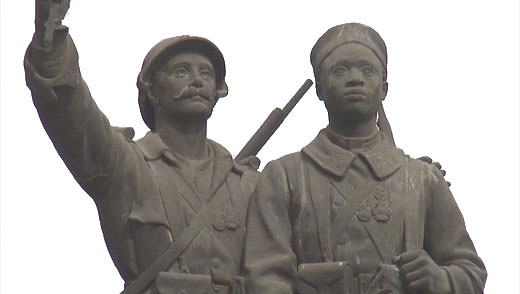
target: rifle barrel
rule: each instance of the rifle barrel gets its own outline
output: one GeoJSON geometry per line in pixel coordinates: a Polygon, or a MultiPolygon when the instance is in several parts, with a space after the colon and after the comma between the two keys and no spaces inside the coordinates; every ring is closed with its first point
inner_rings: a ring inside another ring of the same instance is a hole
{"type": "Polygon", "coordinates": [[[286,117],[292,110],[299,101],[312,85],[313,84],[312,80],[308,79],[304,82],[304,83],[285,106],[283,109],[284,116],[286,117]]]}
{"type": "Polygon", "coordinates": [[[235,158],[236,162],[249,156],[257,155],[270,138],[280,126],[284,120],[303,96],[308,90],[313,83],[311,80],[307,79],[300,88],[285,106],[283,110],[279,108],[274,109],[260,127],[250,139],[235,158]]]}

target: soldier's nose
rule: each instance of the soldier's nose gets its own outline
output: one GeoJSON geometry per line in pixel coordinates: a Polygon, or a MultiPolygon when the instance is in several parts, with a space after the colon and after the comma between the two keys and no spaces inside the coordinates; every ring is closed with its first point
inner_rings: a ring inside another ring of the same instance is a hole
{"type": "Polygon", "coordinates": [[[190,84],[190,86],[194,87],[199,88],[203,86],[202,80],[198,77],[194,79],[190,84]]]}
{"type": "Polygon", "coordinates": [[[362,87],[364,86],[364,82],[362,80],[356,79],[352,79],[354,80],[350,80],[346,83],[346,87],[362,87]]]}

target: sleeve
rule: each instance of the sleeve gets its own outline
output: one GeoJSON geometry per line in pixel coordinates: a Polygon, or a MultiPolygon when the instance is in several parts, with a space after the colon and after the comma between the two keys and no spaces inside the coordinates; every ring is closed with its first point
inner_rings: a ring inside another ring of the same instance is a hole
{"type": "Polygon", "coordinates": [[[59,154],[72,174],[85,191],[91,195],[94,199],[106,189],[115,171],[125,169],[117,164],[124,162],[124,154],[129,150],[131,138],[116,129],[111,127],[109,121],[99,109],[92,98],[87,86],[83,80],[79,68],[77,51],[66,27],[62,26],[56,31],[54,46],[50,53],[45,52],[32,44],[28,47],[24,61],[27,85],[31,91],[34,104],[44,127],[59,154]]]}
{"type": "Polygon", "coordinates": [[[427,189],[428,193],[427,200],[424,247],[436,263],[448,273],[453,294],[460,294],[483,293],[485,283],[487,274],[484,264],[477,254],[472,241],[466,229],[463,217],[447,184],[439,170],[433,167],[429,166],[427,189]]]}
{"type": "Polygon", "coordinates": [[[275,294],[282,293],[291,293],[295,291],[297,282],[296,259],[291,247],[291,230],[289,212],[289,188],[286,174],[281,164],[277,161],[273,161],[266,166],[259,179],[255,192],[252,197],[249,208],[246,234],[244,270],[246,278],[247,292],[255,294],[271,293],[275,294]]]}

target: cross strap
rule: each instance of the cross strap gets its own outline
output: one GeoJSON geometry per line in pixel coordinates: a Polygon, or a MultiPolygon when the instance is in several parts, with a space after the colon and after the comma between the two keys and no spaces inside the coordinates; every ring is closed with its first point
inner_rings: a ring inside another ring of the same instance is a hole
{"type": "MultiPolygon", "coordinates": [[[[214,211],[227,200],[226,193],[216,193],[221,186],[225,181],[226,177],[223,177],[221,181],[217,184],[211,192],[211,195],[215,195],[206,206],[202,207],[192,219],[190,223],[179,236],[161,255],[157,260],[156,260],[122,291],[120,294],[140,294],[148,285],[154,281],[159,272],[164,271],[188,248],[191,243],[200,232],[204,228],[209,224],[212,219],[210,213],[214,211]]],[[[155,173],[154,177],[159,177],[155,173]]],[[[226,172],[226,175],[231,169],[226,172]]],[[[151,169],[153,174],[153,169],[151,169]]]]}
{"type": "Polygon", "coordinates": [[[371,194],[371,193],[376,186],[381,183],[381,181],[372,176],[368,177],[355,189],[350,186],[351,187],[346,187],[349,183],[344,179],[340,181],[335,181],[334,185],[342,194],[346,190],[351,190],[353,189],[354,197],[350,197],[351,201],[346,205],[342,208],[338,210],[336,214],[337,216],[334,221],[331,236],[333,249],[337,244],[337,242],[341,233],[345,231],[347,227],[350,223],[354,215],[359,208],[363,201],[367,199],[371,194]]]}
{"type": "Polygon", "coordinates": [[[384,231],[374,218],[370,216],[370,219],[366,221],[362,222],[365,229],[371,238],[380,256],[380,257],[384,264],[391,264],[391,248],[384,231]]]}

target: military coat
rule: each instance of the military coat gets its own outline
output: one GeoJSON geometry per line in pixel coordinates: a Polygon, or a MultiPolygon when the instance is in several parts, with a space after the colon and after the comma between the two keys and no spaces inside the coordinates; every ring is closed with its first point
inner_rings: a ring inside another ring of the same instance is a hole
{"type": "Polygon", "coordinates": [[[232,277],[238,274],[242,251],[241,247],[244,230],[246,207],[255,184],[257,172],[234,163],[230,154],[225,148],[213,141],[207,140],[208,159],[194,165],[168,148],[157,134],[150,132],[139,141],[133,141],[133,129],[112,127],[108,120],[95,104],[79,71],[77,51],[69,35],[65,32],[58,48],[43,60],[34,56],[38,51],[29,47],[25,59],[27,83],[32,92],[34,102],[44,127],[58,152],[78,183],[92,198],[97,206],[103,233],[110,254],[124,282],[131,282],[157,258],[179,236],[199,210],[203,207],[217,194],[223,194],[226,199],[219,208],[211,212],[213,221],[204,228],[177,261],[167,271],[195,274],[211,275],[216,282],[224,284],[232,277]]]}
{"type": "Polygon", "coordinates": [[[406,251],[423,248],[441,268],[447,271],[454,294],[482,293],[486,275],[485,268],[475,249],[466,229],[462,215],[440,171],[432,165],[406,156],[401,150],[392,146],[380,132],[366,138],[344,138],[325,128],[311,143],[299,152],[288,155],[269,163],[262,172],[249,209],[245,253],[245,268],[248,293],[295,293],[297,286],[297,268],[300,264],[346,261],[352,265],[354,277],[376,273],[379,265],[392,263],[392,258],[406,251]],[[377,180],[377,185],[362,197],[358,192],[370,177],[377,180]]]}

